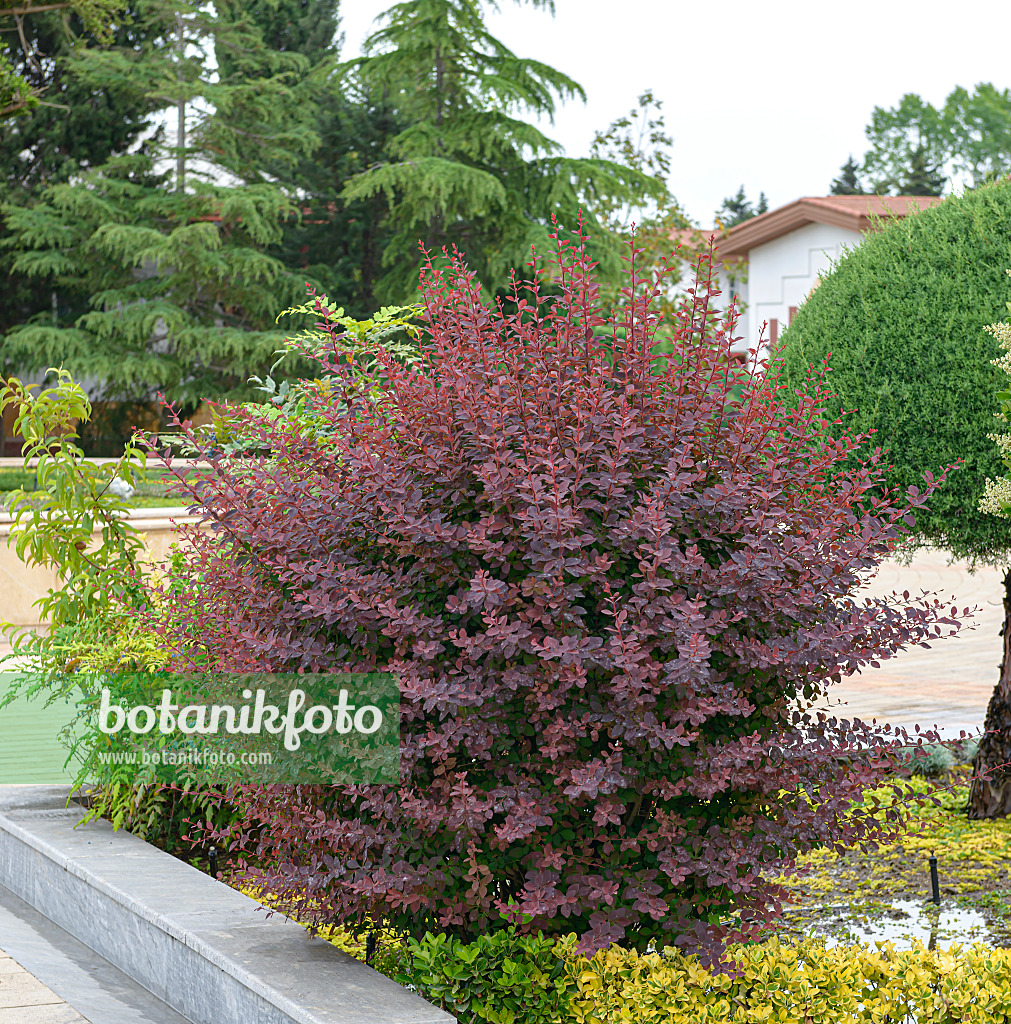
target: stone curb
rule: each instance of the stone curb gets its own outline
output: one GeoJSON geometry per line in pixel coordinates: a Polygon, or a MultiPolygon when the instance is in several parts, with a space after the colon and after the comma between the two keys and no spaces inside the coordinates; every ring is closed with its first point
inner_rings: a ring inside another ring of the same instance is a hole
{"type": "Polygon", "coordinates": [[[268,918],[255,901],[102,820],[75,829],[83,814],[77,805],[66,806],[68,790],[61,786],[0,786],[0,883],[196,1024],[452,1024],[454,1018],[320,939],[310,939],[304,928],[278,914],[268,918]]]}

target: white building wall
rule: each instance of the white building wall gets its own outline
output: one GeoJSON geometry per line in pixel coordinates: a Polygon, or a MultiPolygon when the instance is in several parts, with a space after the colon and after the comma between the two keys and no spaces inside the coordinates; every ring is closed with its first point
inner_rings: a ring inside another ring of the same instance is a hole
{"type": "MultiPolygon", "coordinates": [[[[864,237],[861,232],[823,224],[811,223],[753,249],[749,253],[748,279],[745,298],[748,305],[739,324],[738,333],[746,339],[748,348],[756,347],[763,324],[776,319],[780,336],[789,324],[790,307],[799,307],[816,283],[819,273],[830,270],[832,263],[841,258],[846,248],[856,248],[864,237]]],[[[767,326],[763,337],[768,341],[769,331],[767,326]]]]}

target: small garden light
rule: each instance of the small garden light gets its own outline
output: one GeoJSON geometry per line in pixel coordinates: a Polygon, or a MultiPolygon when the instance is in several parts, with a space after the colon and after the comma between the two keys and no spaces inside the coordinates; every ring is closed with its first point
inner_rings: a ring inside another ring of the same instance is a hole
{"type": "Polygon", "coordinates": [[[217,851],[215,846],[211,845],[208,850],[209,871],[212,877],[216,878],[218,870],[217,863],[217,851]]]}
{"type": "Polygon", "coordinates": [[[940,898],[938,868],[938,860],[933,851],[929,859],[931,880],[932,892],[932,901],[936,906],[940,906],[940,898]]]}

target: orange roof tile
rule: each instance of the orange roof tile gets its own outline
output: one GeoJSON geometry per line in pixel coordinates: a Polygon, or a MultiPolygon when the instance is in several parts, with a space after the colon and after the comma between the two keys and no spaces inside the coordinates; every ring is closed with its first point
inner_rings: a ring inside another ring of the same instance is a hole
{"type": "Polygon", "coordinates": [[[873,230],[875,218],[903,217],[935,205],[943,200],[937,197],[921,196],[834,195],[821,197],[803,197],[776,209],[748,220],[722,233],[714,229],[703,231],[678,231],[672,237],[686,248],[698,249],[697,237],[717,233],[717,248],[722,259],[745,260],[750,250],[810,223],[823,223],[860,232],[873,230]]]}

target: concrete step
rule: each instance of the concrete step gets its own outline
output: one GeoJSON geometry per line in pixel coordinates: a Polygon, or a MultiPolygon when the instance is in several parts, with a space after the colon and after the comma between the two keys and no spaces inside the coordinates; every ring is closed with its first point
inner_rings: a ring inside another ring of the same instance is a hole
{"type": "MultiPolygon", "coordinates": [[[[93,951],[4,887],[0,885],[0,948],[35,979],[30,991],[18,994],[11,991],[8,999],[0,999],[0,1020],[7,1024],[21,1017],[32,1024],[53,1021],[95,1024],[189,1024],[188,1020],[93,951]]],[[[0,959],[0,973],[4,973],[4,961],[0,959]]]]}

